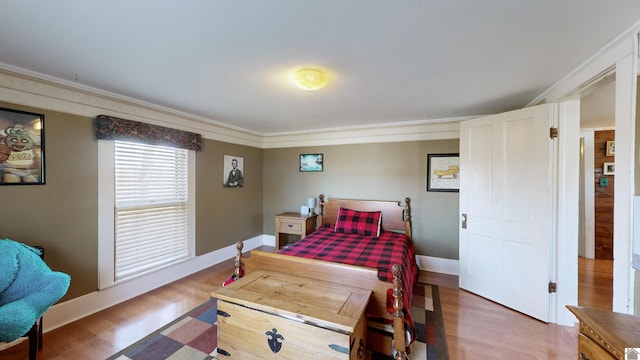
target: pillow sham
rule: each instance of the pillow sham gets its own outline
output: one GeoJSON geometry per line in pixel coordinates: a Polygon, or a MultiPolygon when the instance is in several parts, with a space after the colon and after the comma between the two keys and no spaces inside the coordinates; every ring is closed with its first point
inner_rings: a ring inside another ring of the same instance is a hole
{"type": "Polygon", "coordinates": [[[337,220],[335,225],[334,232],[339,233],[357,234],[363,236],[372,236],[376,237],[380,236],[381,222],[381,211],[367,212],[357,211],[340,207],[338,213],[337,220]]]}

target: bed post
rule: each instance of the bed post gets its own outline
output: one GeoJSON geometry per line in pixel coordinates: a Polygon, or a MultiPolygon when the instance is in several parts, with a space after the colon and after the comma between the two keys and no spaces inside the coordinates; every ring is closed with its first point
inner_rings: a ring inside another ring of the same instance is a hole
{"type": "Polygon", "coordinates": [[[242,241],[238,241],[236,245],[237,253],[235,258],[234,267],[235,267],[234,274],[238,280],[240,278],[244,275],[243,269],[242,254],[243,245],[244,246],[242,241]]]}
{"type": "Polygon", "coordinates": [[[404,215],[405,234],[411,241],[412,237],[412,231],[411,216],[410,199],[411,198],[407,197],[405,198],[404,215]]]}
{"type": "Polygon", "coordinates": [[[406,348],[405,327],[403,311],[402,290],[402,270],[400,264],[395,264],[392,266],[393,280],[393,307],[394,311],[393,316],[393,346],[395,354],[395,360],[403,360],[407,359],[406,348]]]}
{"type": "Polygon", "coordinates": [[[321,194],[319,196],[319,206],[318,221],[317,226],[320,226],[324,224],[323,220],[324,214],[324,196],[325,195],[321,194]]]}

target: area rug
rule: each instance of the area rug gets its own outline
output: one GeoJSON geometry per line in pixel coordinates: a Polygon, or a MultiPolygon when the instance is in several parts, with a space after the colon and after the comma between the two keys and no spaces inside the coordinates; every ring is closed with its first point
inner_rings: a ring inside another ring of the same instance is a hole
{"type": "MultiPolygon", "coordinates": [[[[410,346],[409,359],[448,360],[449,358],[441,307],[439,295],[439,288],[435,285],[417,283],[414,288],[411,311],[416,327],[416,339],[410,346]]],[[[372,355],[372,360],[386,360],[393,358],[373,352],[372,355]]]]}
{"type": "MultiPolygon", "coordinates": [[[[210,300],[137,342],[107,359],[108,360],[193,360],[224,359],[224,356],[217,357],[217,309],[215,300],[210,300]]],[[[411,310],[416,326],[416,340],[411,346],[410,359],[448,360],[448,353],[440,304],[438,286],[418,283],[414,288],[414,296],[411,310]]],[[[373,354],[372,359],[379,360],[390,358],[379,354],[373,354]]]]}

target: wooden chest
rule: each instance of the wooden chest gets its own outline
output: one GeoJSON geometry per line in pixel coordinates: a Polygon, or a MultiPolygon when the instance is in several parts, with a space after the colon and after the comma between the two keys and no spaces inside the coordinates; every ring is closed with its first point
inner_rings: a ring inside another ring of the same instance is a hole
{"type": "Polygon", "coordinates": [[[218,299],[218,359],[364,359],[366,351],[366,321],[364,313],[372,291],[313,279],[276,272],[258,270],[231,284],[214,292],[212,296],[218,299]]]}
{"type": "Polygon", "coordinates": [[[578,359],[605,360],[625,360],[625,349],[640,348],[640,317],[632,315],[619,313],[597,309],[582,307],[566,306],[577,317],[580,322],[580,333],[578,339],[578,359]]]}

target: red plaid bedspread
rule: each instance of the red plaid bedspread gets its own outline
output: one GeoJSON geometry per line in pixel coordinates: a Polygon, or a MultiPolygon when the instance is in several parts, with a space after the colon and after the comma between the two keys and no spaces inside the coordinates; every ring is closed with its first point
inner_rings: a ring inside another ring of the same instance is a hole
{"type": "Polygon", "coordinates": [[[419,272],[415,259],[415,249],[412,242],[403,234],[383,230],[380,237],[361,236],[356,234],[334,233],[332,226],[325,225],[303,239],[292,244],[280,250],[279,253],[289,255],[345,264],[378,269],[378,276],[380,280],[392,283],[393,279],[391,268],[396,262],[402,266],[403,293],[405,309],[410,309],[413,287],[419,272]]]}

